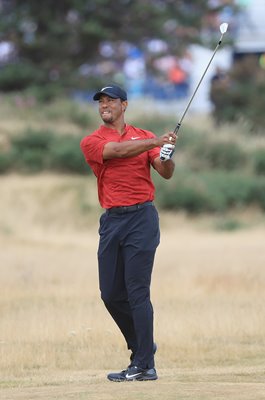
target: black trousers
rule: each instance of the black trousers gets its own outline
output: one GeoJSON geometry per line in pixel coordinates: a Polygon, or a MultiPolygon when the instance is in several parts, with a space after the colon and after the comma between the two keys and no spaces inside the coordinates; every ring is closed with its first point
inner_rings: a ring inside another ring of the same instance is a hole
{"type": "Polygon", "coordinates": [[[153,309],[150,299],[150,285],[155,253],[160,240],[159,223],[158,213],[154,205],[149,205],[136,211],[120,214],[106,212],[101,216],[99,232],[100,238],[98,251],[99,279],[102,300],[121,331],[126,341],[128,349],[131,349],[134,355],[133,364],[141,368],[154,368],[153,341],[153,309]]]}

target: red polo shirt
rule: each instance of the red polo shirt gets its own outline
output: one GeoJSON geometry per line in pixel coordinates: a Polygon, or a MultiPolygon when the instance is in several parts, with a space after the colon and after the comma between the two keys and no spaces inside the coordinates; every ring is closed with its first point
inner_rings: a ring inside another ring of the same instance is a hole
{"type": "Polygon", "coordinates": [[[120,135],[115,129],[108,128],[102,125],[99,129],[82,139],[80,146],[84,154],[86,161],[92,169],[97,178],[99,202],[103,208],[108,208],[120,206],[127,206],[153,200],[154,196],[155,188],[150,176],[150,164],[152,164],[155,158],[159,157],[160,147],[147,151],[137,156],[125,158],[118,158],[103,160],[103,150],[105,145],[109,142],[121,142],[131,140],[139,140],[152,138],[156,136],[151,132],[134,127],[126,124],[124,135],[120,135]]]}

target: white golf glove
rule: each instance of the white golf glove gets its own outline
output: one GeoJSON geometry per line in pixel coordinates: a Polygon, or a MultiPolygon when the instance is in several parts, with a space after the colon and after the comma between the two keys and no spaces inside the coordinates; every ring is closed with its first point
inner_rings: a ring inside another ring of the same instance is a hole
{"type": "Polygon", "coordinates": [[[175,145],[171,144],[166,144],[162,146],[160,150],[160,160],[162,161],[166,161],[172,158],[173,155],[175,150],[175,145]]]}

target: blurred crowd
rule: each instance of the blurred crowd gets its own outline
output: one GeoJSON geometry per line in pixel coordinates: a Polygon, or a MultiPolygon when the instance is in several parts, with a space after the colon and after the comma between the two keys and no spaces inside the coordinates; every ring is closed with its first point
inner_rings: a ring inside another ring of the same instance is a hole
{"type": "Polygon", "coordinates": [[[186,50],[181,56],[177,56],[170,54],[166,42],[158,39],[151,39],[144,46],[144,51],[137,47],[126,42],[103,42],[100,46],[99,50],[101,61],[96,64],[85,64],[80,67],[79,73],[85,76],[99,76],[111,79],[125,86],[131,98],[141,97],[143,93],[148,96],[152,96],[158,98],[179,98],[187,96],[190,82],[190,73],[192,66],[192,61],[191,54],[186,50]]]}
{"type": "MultiPolygon", "coordinates": [[[[194,61],[189,47],[178,49],[177,54],[173,54],[166,41],[158,38],[153,38],[148,40],[144,40],[138,47],[125,41],[121,41],[115,42],[105,41],[100,44],[99,51],[99,61],[95,64],[86,63],[80,66],[79,73],[84,77],[94,76],[117,82],[124,86],[128,91],[130,98],[137,98],[143,95],[153,97],[157,99],[180,99],[189,96],[191,83],[191,73],[194,66],[194,61]]],[[[182,37],[199,35],[198,41],[209,48],[220,36],[219,26],[224,21],[229,24],[229,35],[232,40],[235,37],[238,25],[239,15],[236,11],[238,5],[243,10],[248,0],[208,0],[209,11],[203,19],[201,32],[197,32],[194,27],[182,27],[174,25],[174,21],[168,21],[171,31],[174,32],[180,42],[182,37]]]]}
{"type": "MultiPolygon", "coordinates": [[[[191,82],[191,72],[194,67],[194,63],[189,46],[179,49],[173,55],[166,41],[158,38],[145,40],[137,46],[122,40],[113,42],[105,41],[100,44],[98,51],[98,58],[96,62],[86,61],[78,69],[79,76],[85,79],[109,80],[117,82],[124,86],[128,91],[130,98],[136,98],[143,95],[163,99],[175,99],[184,98],[189,95],[191,82]]],[[[249,0],[208,0],[209,11],[202,19],[202,29],[198,33],[194,27],[177,26],[173,19],[168,22],[168,28],[180,43],[183,37],[199,35],[198,41],[207,47],[219,38],[219,26],[224,21],[229,23],[229,34],[231,38],[236,34],[238,19],[244,15],[244,10],[249,0]],[[240,15],[235,12],[237,5],[242,9],[240,15]]],[[[17,56],[15,47],[11,40],[1,40],[0,45],[0,66],[14,60],[17,56]]],[[[33,42],[37,26],[31,23],[25,23],[21,28],[25,42],[33,42]]],[[[56,79],[56,71],[51,71],[51,80],[56,79]]],[[[185,7],[192,7],[188,3],[185,7]]]]}

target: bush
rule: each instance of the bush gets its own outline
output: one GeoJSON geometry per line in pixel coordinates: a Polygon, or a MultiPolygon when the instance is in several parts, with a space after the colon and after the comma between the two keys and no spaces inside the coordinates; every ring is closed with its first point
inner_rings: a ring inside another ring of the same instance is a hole
{"type": "Polygon", "coordinates": [[[254,167],[254,172],[259,175],[265,175],[265,148],[261,149],[259,149],[253,153],[253,157],[252,155],[254,167]]]}
{"type": "Polygon", "coordinates": [[[26,173],[37,173],[45,169],[47,163],[46,159],[48,155],[44,153],[42,149],[34,148],[36,149],[28,148],[30,149],[26,149],[20,153],[17,153],[15,157],[17,161],[16,162],[17,168],[26,173]]]}
{"type": "Polygon", "coordinates": [[[53,132],[44,130],[36,131],[28,129],[19,136],[13,137],[11,139],[12,150],[13,156],[14,161],[13,168],[28,173],[34,173],[39,172],[44,169],[47,165],[47,157],[50,145],[53,139],[53,132]]]}
{"type": "Polygon", "coordinates": [[[209,165],[214,168],[217,168],[229,170],[239,168],[245,164],[246,158],[245,154],[237,144],[232,142],[222,142],[218,143],[213,143],[209,148],[208,155],[209,165]]]}
{"type": "Polygon", "coordinates": [[[185,150],[190,152],[195,151],[196,148],[206,146],[206,145],[209,141],[207,134],[203,131],[191,128],[192,127],[183,126],[183,127],[179,133],[179,138],[177,142],[177,150],[182,149],[180,150],[185,150]]]}
{"type": "Polygon", "coordinates": [[[169,210],[177,210],[184,209],[190,213],[199,213],[204,211],[209,208],[209,201],[207,198],[207,193],[201,182],[197,181],[192,174],[181,173],[174,177],[174,181],[166,185],[161,183],[157,185],[156,197],[160,206],[164,209],[169,210]]]}
{"type": "Polygon", "coordinates": [[[7,65],[1,68],[0,81],[0,90],[4,92],[17,91],[22,90],[35,83],[39,82],[43,78],[43,73],[38,69],[29,63],[22,62],[20,63],[16,63],[7,65]]]}
{"type": "Polygon", "coordinates": [[[223,218],[216,222],[215,227],[217,230],[222,231],[235,231],[245,226],[242,223],[242,222],[232,218],[223,218]]]}
{"type": "Polygon", "coordinates": [[[158,178],[155,178],[157,187],[156,198],[161,208],[169,210],[175,210],[184,209],[190,213],[209,212],[222,212],[234,207],[240,207],[255,204],[265,210],[265,178],[247,176],[237,173],[230,173],[226,171],[214,171],[197,174],[189,171],[177,171],[171,181],[167,182],[162,181],[158,178]]]}
{"type": "Polygon", "coordinates": [[[29,96],[33,96],[39,103],[49,103],[53,101],[61,95],[63,90],[61,86],[59,84],[53,83],[45,83],[45,84],[38,86],[33,85],[27,89],[24,93],[29,96]]]}
{"type": "Polygon", "coordinates": [[[253,189],[257,183],[251,176],[247,176],[236,173],[231,173],[223,171],[217,171],[215,172],[208,172],[200,176],[206,186],[207,190],[209,196],[212,201],[212,206],[215,211],[224,211],[231,207],[239,207],[243,206],[248,205],[254,200],[252,194],[253,189]]]}
{"type": "Polygon", "coordinates": [[[89,172],[90,170],[86,164],[80,148],[80,143],[81,137],[56,135],[50,131],[43,130],[35,131],[29,129],[20,136],[14,137],[12,138],[11,143],[14,156],[14,168],[23,171],[33,173],[46,169],[54,169],[63,172],[79,173],[83,174],[89,172]]]}
{"type": "Polygon", "coordinates": [[[34,149],[43,150],[48,150],[52,141],[54,140],[54,135],[51,131],[47,130],[37,130],[27,129],[27,130],[23,132],[20,136],[16,136],[11,138],[11,143],[13,147],[13,148],[19,152],[31,149],[34,150],[34,149]]]}
{"type": "Polygon", "coordinates": [[[260,179],[258,182],[258,184],[254,185],[251,191],[250,196],[251,199],[253,203],[255,203],[258,205],[265,211],[265,187],[264,178],[260,179]]]}
{"type": "Polygon", "coordinates": [[[203,141],[197,143],[197,147],[193,147],[192,153],[195,158],[196,159],[192,158],[196,168],[203,166],[217,169],[232,170],[242,167],[245,163],[246,159],[246,155],[244,151],[235,143],[231,141],[223,142],[208,142],[204,139],[203,141]]]}
{"type": "Polygon", "coordinates": [[[84,174],[90,171],[85,161],[82,153],[80,147],[80,137],[69,136],[65,136],[54,141],[50,150],[50,168],[62,172],[69,173],[79,173],[84,174]]]}
{"type": "Polygon", "coordinates": [[[217,85],[212,82],[211,97],[214,106],[213,113],[213,117],[215,120],[217,125],[226,121],[235,122],[241,120],[247,121],[252,131],[264,132],[265,116],[264,110],[265,98],[265,71],[260,65],[257,56],[252,55],[248,55],[234,63],[231,69],[227,75],[225,86],[221,85],[217,85]]]}
{"type": "Polygon", "coordinates": [[[11,153],[1,153],[0,151],[0,174],[3,174],[9,171],[12,165],[12,158],[11,153]]]}

